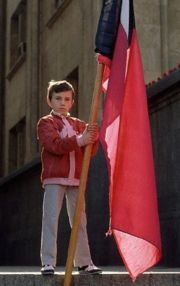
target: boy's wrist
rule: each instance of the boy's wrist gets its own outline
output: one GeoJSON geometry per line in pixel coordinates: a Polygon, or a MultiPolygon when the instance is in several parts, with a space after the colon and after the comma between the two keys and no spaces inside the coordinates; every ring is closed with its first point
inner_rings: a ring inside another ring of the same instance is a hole
{"type": "Polygon", "coordinates": [[[77,135],[76,138],[78,146],[81,147],[85,145],[84,138],[83,140],[83,135],[81,134],[82,135],[77,135]]]}

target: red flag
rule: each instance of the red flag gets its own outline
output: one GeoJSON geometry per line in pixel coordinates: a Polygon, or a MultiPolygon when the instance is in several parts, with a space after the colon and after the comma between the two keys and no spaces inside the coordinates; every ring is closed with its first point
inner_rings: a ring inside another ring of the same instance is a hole
{"type": "MultiPolygon", "coordinates": [[[[118,248],[126,267],[130,274],[133,280],[140,274],[158,262],[161,256],[161,244],[155,180],[151,139],[149,122],[147,104],[147,98],[143,75],[143,71],[136,30],[134,24],[133,1],[125,0],[121,2],[120,16],[119,20],[115,46],[113,52],[109,78],[103,113],[103,118],[100,135],[100,139],[106,156],[110,180],[110,228],[115,238],[118,248]]],[[[103,1],[107,8],[108,3],[114,5],[120,1],[111,1],[103,1]]],[[[100,57],[99,60],[104,63],[104,58],[100,57]]],[[[97,48],[97,49],[101,54],[101,49],[97,48]]]]}

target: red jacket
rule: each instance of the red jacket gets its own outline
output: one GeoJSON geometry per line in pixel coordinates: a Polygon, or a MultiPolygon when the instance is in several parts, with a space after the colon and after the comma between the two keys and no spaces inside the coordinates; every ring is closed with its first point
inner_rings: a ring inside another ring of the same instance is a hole
{"type": "MultiPolygon", "coordinates": [[[[75,178],[78,179],[80,178],[81,169],[82,165],[83,153],[84,148],[78,146],[77,142],[76,135],[69,138],[68,137],[64,138],[59,137],[64,125],[61,117],[52,113],[48,115],[41,118],[38,123],[37,128],[38,138],[42,147],[41,157],[42,163],[42,167],[41,180],[52,178],[67,178],[70,170],[69,155],[70,151],[75,151],[75,178]]],[[[86,127],[86,123],[76,118],[68,116],[66,118],[75,131],[77,135],[82,134],[86,127]]]]}

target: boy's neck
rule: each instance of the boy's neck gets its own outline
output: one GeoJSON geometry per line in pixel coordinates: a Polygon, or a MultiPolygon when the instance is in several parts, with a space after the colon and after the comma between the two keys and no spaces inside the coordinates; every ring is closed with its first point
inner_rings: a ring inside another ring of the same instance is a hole
{"type": "Polygon", "coordinates": [[[54,111],[53,109],[51,112],[56,115],[60,117],[65,117],[70,116],[70,113],[67,112],[66,114],[62,113],[64,114],[54,111]]]}

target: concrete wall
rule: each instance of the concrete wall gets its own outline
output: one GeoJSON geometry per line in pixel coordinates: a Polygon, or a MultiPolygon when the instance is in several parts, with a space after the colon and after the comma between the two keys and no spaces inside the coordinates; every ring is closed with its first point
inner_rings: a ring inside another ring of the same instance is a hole
{"type": "Polygon", "coordinates": [[[30,265],[36,262],[38,265],[38,258],[40,241],[41,221],[40,215],[42,206],[42,193],[39,180],[39,168],[38,163],[32,166],[31,164],[17,173],[14,173],[11,177],[6,179],[1,185],[0,198],[0,206],[1,210],[0,214],[1,236],[1,265],[30,265]]]}
{"type": "Polygon", "coordinates": [[[139,37],[143,60],[145,76],[145,81],[148,82],[159,77],[163,73],[176,66],[179,62],[180,57],[179,44],[180,39],[179,35],[180,23],[180,2],[177,0],[172,1],[166,0],[162,0],[158,1],[154,0],[150,1],[144,0],[135,0],[134,3],[135,9],[136,25],[139,37]]]}
{"type": "Polygon", "coordinates": [[[167,266],[176,267],[180,265],[180,243],[179,245],[180,237],[180,197],[179,193],[180,181],[180,80],[179,82],[180,74],[180,68],[167,77],[164,78],[148,89],[149,97],[149,105],[154,152],[156,173],[159,204],[159,212],[160,216],[162,237],[163,255],[163,261],[167,266]]]}

